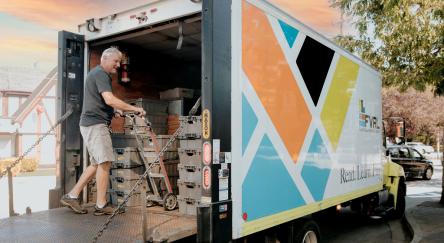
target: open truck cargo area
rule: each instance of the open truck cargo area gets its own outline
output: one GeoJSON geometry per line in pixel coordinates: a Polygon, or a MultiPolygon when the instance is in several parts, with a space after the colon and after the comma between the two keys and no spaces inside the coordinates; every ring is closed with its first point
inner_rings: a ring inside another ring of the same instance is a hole
{"type": "MultiPolygon", "coordinates": [[[[124,53],[121,70],[112,78],[113,93],[119,98],[136,103],[151,102],[146,111],[155,132],[161,136],[171,135],[180,122],[197,122],[198,126],[179,136],[176,148],[164,154],[171,184],[179,201],[178,208],[167,212],[160,206],[146,207],[142,193],[138,194],[139,199],[127,203],[127,212],[116,216],[99,239],[105,241],[144,241],[165,242],[179,240],[205,242],[252,241],[274,238],[278,241],[303,242],[299,235],[319,238],[319,230],[310,215],[342,205],[371,215],[384,211],[401,218],[405,207],[405,187],[403,170],[384,156],[382,138],[381,75],[371,67],[298,21],[296,16],[292,16],[266,1],[258,0],[221,1],[217,0],[164,0],[101,18],[94,18],[79,26],[79,34],[59,32],[59,117],[73,107],[75,112],[60,126],[60,155],[57,187],[49,192],[51,210],[2,220],[0,231],[0,240],[21,240],[14,232],[31,231],[36,240],[89,241],[106,219],[89,215],[74,215],[67,208],[59,208],[59,198],[71,189],[90,162],[80,136],[78,124],[82,106],[84,77],[86,73],[100,63],[101,52],[114,45],[124,53]],[[200,96],[202,106],[191,120],[185,116],[200,96]],[[146,212],[146,224],[141,221],[146,212]]],[[[122,174],[134,176],[123,160],[137,155],[136,150],[129,148],[131,134],[123,120],[113,120],[114,144],[123,159],[114,163],[110,194],[115,195],[115,185],[129,180],[134,186],[133,178],[116,176],[116,170],[122,170],[122,174]]],[[[83,193],[84,203],[95,203],[93,183],[83,193]]]]}
{"type": "MultiPolygon", "coordinates": [[[[0,238],[0,242],[91,242],[96,235],[104,221],[105,217],[99,217],[95,216],[91,213],[85,215],[75,214],[71,211],[64,208],[51,209],[53,210],[34,213],[30,215],[15,217],[3,220],[0,238]]],[[[164,240],[173,241],[181,239],[188,242],[194,239],[189,237],[196,236],[196,217],[180,215],[177,211],[167,212],[159,208],[153,208],[148,210],[149,217],[147,223],[147,231],[151,237],[149,240],[153,242],[164,242],[164,240]]],[[[142,218],[140,208],[133,208],[115,218],[113,225],[109,227],[108,231],[100,238],[100,242],[132,242],[143,239],[141,226],[142,218]]],[[[94,210],[93,205],[86,208],[90,211],[94,210]]]]}

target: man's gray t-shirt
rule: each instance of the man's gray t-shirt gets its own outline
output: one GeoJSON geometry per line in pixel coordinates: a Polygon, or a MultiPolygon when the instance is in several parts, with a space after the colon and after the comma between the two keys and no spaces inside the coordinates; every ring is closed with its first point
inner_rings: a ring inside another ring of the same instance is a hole
{"type": "Polygon", "coordinates": [[[84,94],[83,106],[81,115],[80,120],[80,126],[89,126],[97,124],[110,124],[114,111],[112,107],[106,104],[101,94],[103,92],[112,92],[112,80],[110,75],[104,71],[104,70],[99,64],[89,72],[87,76],[85,85],[84,94]]]}

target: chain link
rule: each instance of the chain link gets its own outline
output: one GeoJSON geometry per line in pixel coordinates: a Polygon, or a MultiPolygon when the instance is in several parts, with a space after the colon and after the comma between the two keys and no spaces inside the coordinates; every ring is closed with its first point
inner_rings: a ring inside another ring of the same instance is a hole
{"type": "Polygon", "coordinates": [[[121,212],[123,205],[127,203],[127,202],[133,195],[136,190],[147,177],[153,167],[159,164],[160,158],[168,148],[177,138],[182,132],[183,128],[183,124],[180,124],[179,128],[178,128],[170,139],[162,149],[157,155],[156,160],[152,163],[149,166],[145,171],[143,175],[140,176],[136,183],[127,195],[124,197],[123,202],[121,202],[113,212],[112,215],[109,216],[106,221],[96,235],[93,240],[94,243],[96,243],[98,239],[103,233],[107,228],[111,221],[117,214],[121,212]]]}
{"type": "Polygon", "coordinates": [[[44,134],[38,138],[36,142],[30,147],[21,155],[10,165],[3,171],[0,174],[0,179],[7,174],[9,170],[10,170],[19,164],[23,158],[29,154],[43,139],[53,132],[56,127],[65,120],[73,113],[73,109],[71,108],[44,134]]]}
{"type": "MultiPolygon", "coordinates": [[[[106,221],[93,239],[93,243],[96,243],[99,237],[101,237],[104,231],[105,231],[112,220],[121,210],[123,206],[129,199],[133,195],[136,190],[141,184],[143,180],[145,180],[151,170],[155,165],[159,164],[160,158],[167,149],[177,138],[182,132],[183,128],[183,123],[180,123],[179,127],[170,139],[162,149],[157,155],[155,162],[151,163],[151,165],[145,170],[144,174],[140,176],[136,183],[130,191],[124,198],[123,202],[121,202],[113,212],[107,219],[106,221]]],[[[189,117],[193,116],[197,111],[198,107],[200,106],[201,98],[199,97],[195,104],[192,108],[189,113],[189,117]]],[[[135,134],[138,143],[140,142],[135,134]]]]}

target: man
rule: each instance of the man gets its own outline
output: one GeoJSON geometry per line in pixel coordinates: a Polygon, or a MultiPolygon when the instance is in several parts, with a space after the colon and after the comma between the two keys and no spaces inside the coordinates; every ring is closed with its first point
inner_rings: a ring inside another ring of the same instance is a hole
{"type": "Polygon", "coordinates": [[[95,207],[94,215],[108,215],[113,213],[114,209],[106,200],[106,192],[108,185],[111,163],[115,160],[108,126],[110,123],[115,109],[125,111],[131,111],[142,116],[146,114],[142,107],[140,108],[130,105],[115,97],[112,92],[111,75],[116,74],[121,62],[122,54],[117,48],[108,48],[102,54],[100,64],[90,71],[86,78],[83,106],[80,121],[80,130],[82,137],[90,156],[91,164],[83,173],[77,183],[70,192],[62,197],[60,201],[62,205],[70,208],[77,213],[84,214],[88,212],[80,205],[79,198],[80,192],[94,176],[96,177],[97,195],[97,199],[95,207]]]}

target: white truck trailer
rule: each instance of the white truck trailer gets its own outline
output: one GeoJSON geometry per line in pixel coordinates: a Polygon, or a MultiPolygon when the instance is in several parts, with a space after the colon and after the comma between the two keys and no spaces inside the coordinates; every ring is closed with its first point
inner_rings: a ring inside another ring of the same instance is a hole
{"type": "MultiPolygon", "coordinates": [[[[111,46],[118,46],[131,60],[113,81],[114,92],[122,99],[145,97],[158,99],[158,92],[176,87],[200,90],[202,99],[202,196],[195,216],[185,216],[175,212],[150,212],[147,218],[174,217],[173,223],[166,226],[165,220],[150,226],[146,240],[157,241],[171,241],[195,237],[200,242],[227,242],[241,239],[252,242],[265,237],[288,242],[300,242],[309,238],[319,240],[319,229],[310,216],[343,205],[370,215],[383,211],[398,217],[403,215],[405,207],[405,186],[402,168],[385,158],[382,135],[381,76],[373,68],[300,22],[291,15],[264,0],[163,0],[100,18],[92,18],[79,26],[79,33],[59,32],[59,115],[64,114],[71,106],[77,109],[61,126],[60,155],[57,187],[50,192],[50,207],[56,208],[61,195],[70,190],[87,164],[86,155],[78,128],[85,74],[99,62],[101,52],[111,46]]],[[[0,229],[0,240],[20,240],[23,235],[12,233],[22,229],[31,229],[35,240],[62,239],[69,241],[91,239],[102,221],[92,216],[74,215],[65,208],[33,214],[27,218],[17,217],[7,219],[0,229]]],[[[123,241],[141,239],[140,211],[129,211],[116,217],[102,236],[106,240],[123,241]]]]}

